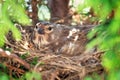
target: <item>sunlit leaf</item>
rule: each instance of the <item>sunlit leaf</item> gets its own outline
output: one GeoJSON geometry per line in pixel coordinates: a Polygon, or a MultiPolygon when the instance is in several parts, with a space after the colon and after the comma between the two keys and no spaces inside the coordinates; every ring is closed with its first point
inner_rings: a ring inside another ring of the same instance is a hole
{"type": "Polygon", "coordinates": [[[120,59],[119,58],[116,53],[115,53],[112,51],[108,51],[104,54],[103,58],[103,62],[102,63],[104,67],[108,70],[113,70],[120,67],[119,62],[120,59]]]}
{"type": "Polygon", "coordinates": [[[108,78],[107,76],[108,80],[120,80],[120,70],[113,70],[115,71],[110,71],[109,77],[108,78]]]}

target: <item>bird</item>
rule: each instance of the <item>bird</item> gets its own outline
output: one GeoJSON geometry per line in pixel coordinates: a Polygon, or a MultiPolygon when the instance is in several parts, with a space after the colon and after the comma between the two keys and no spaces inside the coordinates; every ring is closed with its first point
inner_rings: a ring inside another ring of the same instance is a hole
{"type": "Polygon", "coordinates": [[[40,22],[36,24],[34,31],[34,37],[33,42],[36,46],[37,44],[38,49],[41,49],[43,47],[47,47],[51,50],[56,54],[71,55],[69,56],[76,55],[83,53],[85,51],[85,47],[87,40],[86,34],[85,34],[83,30],[79,27],[68,26],[60,24],[42,23],[40,22]]]}

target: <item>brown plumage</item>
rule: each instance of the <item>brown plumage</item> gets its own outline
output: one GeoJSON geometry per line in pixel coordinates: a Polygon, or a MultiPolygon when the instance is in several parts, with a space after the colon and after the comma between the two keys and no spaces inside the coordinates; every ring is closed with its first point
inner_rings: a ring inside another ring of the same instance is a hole
{"type": "Polygon", "coordinates": [[[87,39],[83,31],[81,31],[81,29],[77,27],[72,27],[63,25],[55,24],[40,23],[39,22],[36,26],[35,32],[34,37],[35,35],[34,42],[38,47],[39,45],[39,49],[44,46],[45,47],[49,47],[49,49],[51,49],[54,53],[59,54],[75,55],[80,54],[83,52],[84,52],[86,43],[87,41],[87,39]]]}

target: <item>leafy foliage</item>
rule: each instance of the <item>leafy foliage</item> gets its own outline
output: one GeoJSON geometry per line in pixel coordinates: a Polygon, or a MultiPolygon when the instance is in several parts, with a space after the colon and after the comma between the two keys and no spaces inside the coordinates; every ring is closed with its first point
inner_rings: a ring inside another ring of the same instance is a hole
{"type": "Polygon", "coordinates": [[[24,0],[7,0],[3,1],[1,0],[0,3],[0,46],[3,46],[5,42],[5,35],[9,32],[7,31],[12,31],[13,35],[13,36],[16,40],[20,40],[21,39],[21,35],[17,28],[14,26],[14,22],[18,22],[18,23],[26,25],[26,24],[30,24],[30,21],[25,13],[24,6],[24,0]]]}
{"type": "Polygon", "coordinates": [[[120,78],[118,75],[120,74],[120,70],[119,72],[120,66],[120,60],[119,56],[120,52],[120,45],[119,47],[120,41],[120,32],[119,34],[120,28],[120,9],[119,9],[120,7],[119,2],[120,4],[120,0],[112,1],[114,0],[85,0],[85,5],[88,7],[89,6],[93,9],[95,14],[99,17],[99,20],[102,20],[102,23],[92,31],[89,33],[88,38],[91,39],[92,39],[94,35],[97,35],[96,38],[93,39],[88,46],[88,48],[91,48],[96,45],[100,48],[98,49],[105,51],[105,53],[102,58],[102,64],[105,68],[108,73],[107,80],[119,80],[120,78]],[[108,18],[112,11],[114,11],[114,15],[113,17],[108,19],[108,18]]]}

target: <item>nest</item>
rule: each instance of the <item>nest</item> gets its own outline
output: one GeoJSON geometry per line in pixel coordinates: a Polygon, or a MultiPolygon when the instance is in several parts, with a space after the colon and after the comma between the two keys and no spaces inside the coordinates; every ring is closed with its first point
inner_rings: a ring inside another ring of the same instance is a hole
{"type": "MultiPolygon", "coordinates": [[[[103,68],[101,65],[101,61],[100,59],[103,52],[99,51],[89,52],[85,53],[85,51],[82,53],[76,55],[62,54],[56,54],[49,46],[41,47],[40,49],[36,48],[35,44],[33,42],[33,34],[34,28],[33,26],[29,26],[25,28],[18,26],[19,30],[20,29],[22,36],[22,40],[18,42],[17,42],[11,37],[12,33],[9,33],[6,39],[6,43],[5,48],[9,48],[13,50],[10,53],[10,54],[4,50],[1,49],[0,52],[0,62],[2,63],[6,66],[8,70],[7,74],[11,75],[12,77],[14,76],[18,78],[19,78],[27,72],[30,71],[35,71],[41,74],[43,80],[83,80],[87,75],[91,75],[92,73],[97,72],[98,74],[102,74],[103,70],[103,68]],[[36,61],[35,63],[33,62],[36,61]]],[[[82,32],[85,32],[81,34],[85,34],[84,36],[86,36],[86,31],[90,30],[92,27],[91,28],[88,26],[84,26],[83,30],[82,28],[82,32]]],[[[82,47],[85,47],[85,45],[82,45],[82,47]]],[[[82,43],[82,40],[81,41],[82,43]]],[[[87,44],[87,41],[86,42],[87,44]]]]}

